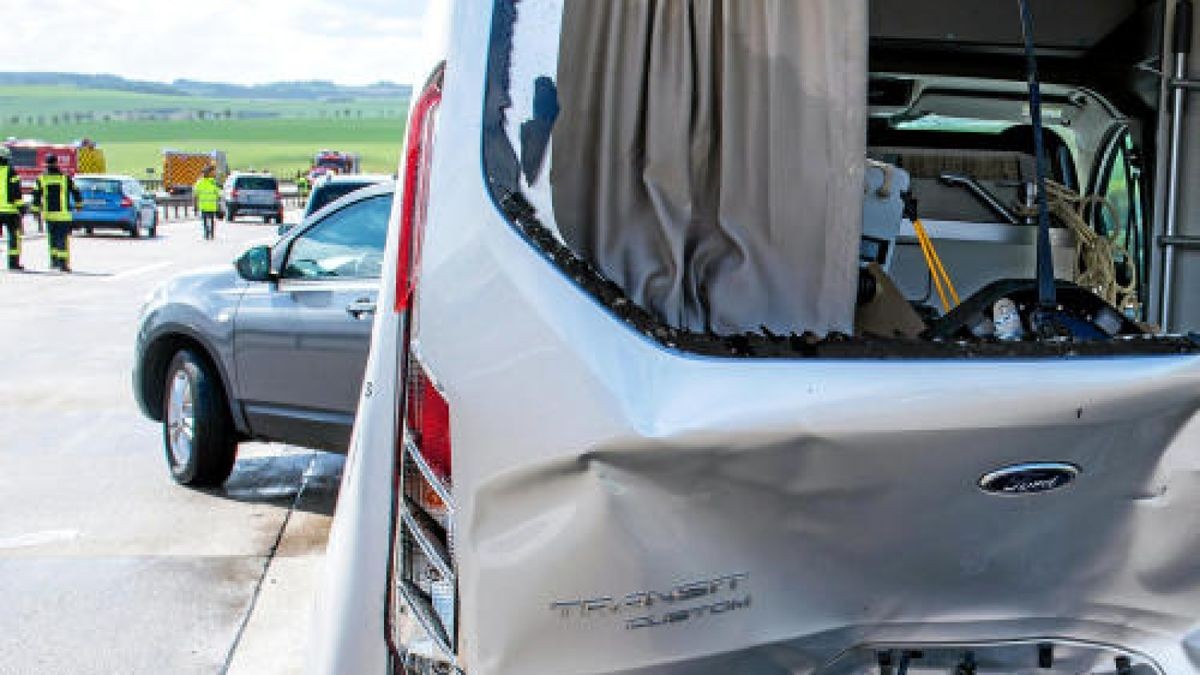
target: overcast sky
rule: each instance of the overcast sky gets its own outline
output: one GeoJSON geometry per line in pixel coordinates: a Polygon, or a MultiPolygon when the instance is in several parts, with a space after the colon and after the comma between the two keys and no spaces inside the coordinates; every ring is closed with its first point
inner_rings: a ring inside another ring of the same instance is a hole
{"type": "Polygon", "coordinates": [[[290,80],[323,79],[345,84],[363,84],[384,80],[403,82],[422,80],[434,60],[441,29],[434,17],[440,16],[439,6],[450,0],[201,0],[197,2],[173,2],[169,0],[3,0],[6,15],[15,21],[0,53],[0,71],[58,71],[114,74],[133,79],[169,81],[179,78],[249,84],[290,80]]]}

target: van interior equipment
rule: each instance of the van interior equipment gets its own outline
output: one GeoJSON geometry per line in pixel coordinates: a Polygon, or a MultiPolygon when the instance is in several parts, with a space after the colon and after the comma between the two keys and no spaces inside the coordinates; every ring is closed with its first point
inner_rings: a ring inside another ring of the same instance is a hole
{"type": "Polygon", "coordinates": [[[1057,309],[1053,264],[1049,236],[1049,215],[1046,176],[1046,158],[1045,154],[1040,83],[1038,75],[1033,18],[1029,0],[1018,0],[1020,9],[1022,30],[1026,57],[1030,112],[1036,170],[1037,231],[1036,244],[1036,277],[1038,292],[1038,312],[1034,314],[1035,329],[1048,337],[1056,332],[1046,324],[1057,309]]]}
{"type": "MultiPolygon", "coordinates": [[[[990,21],[944,12],[945,26],[918,25],[890,0],[863,2],[864,11],[833,12],[853,35],[855,21],[870,19],[869,81],[854,80],[868,49],[783,39],[775,32],[802,31],[818,3],[719,3],[694,0],[686,17],[627,3],[565,2],[557,79],[538,75],[526,116],[508,121],[512,35],[492,36],[483,157],[494,201],[543,254],[630,326],[669,348],[708,355],[851,358],[1006,357],[1192,353],[1198,341],[1150,324],[1151,262],[1145,181],[1161,178],[1148,169],[1138,144],[1152,148],[1153,87],[1145,79],[1157,45],[1128,37],[1163,13],[1162,2],[1115,0],[1078,6],[1025,0],[979,5],[990,21]],[[871,200],[885,202],[891,177],[912,182],[900,222],[873,222],[871,200]],[[858,183],[863,220],[846,221],[847,176],[858,183]],[[899,292],[886,298],[911,305],[879,313],[880,271],[899,292]],[[777,91],[799,76],[803,91],[820,91],[820,104],[810,106],[797,90],[777,91]],[[681,53],[645,52],[648,30],[681,53]],[[1131,193],[1108,198],[1099,191],[1108,176],[1131,193]],[[856,146],[847,122],[867,127],[867,147],[856,146]],[[751,40],[773,58],[757,61],[738,40],[751,40]],[[1120,111],[1113,100],[1138,112],[1136,119],[1120,111]],[[678,124],[680,110],[689,110],[690,124],[678,124]],[[1036,6],[1049,27],[1034,25],[1036,6]],[[912,309],[924,328],[912,331],[912,309]],[[871,175],[885,170],[884,187],[871,175]],[[872,305],[871,322],[858,315],[872,305]]],[[[923,0],[917,16],[937,16],[935,0],[923,0]]],[[[498,1],[498,10],[516,12],[514,4],[498,1]]]]}

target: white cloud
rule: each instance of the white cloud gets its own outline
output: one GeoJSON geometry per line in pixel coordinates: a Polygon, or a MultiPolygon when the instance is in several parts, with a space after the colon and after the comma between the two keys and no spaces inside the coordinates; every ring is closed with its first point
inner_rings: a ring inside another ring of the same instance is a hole
{"type": "Polygon", "coordinates": [[[169,81],[179,78],[244,83],[290,80],[324,79],[346,84],[363,84],[383,80],[417,82],[426,75],[420,65],[432,60],[428,53],[438,45],[425,34],[428,5],[442,0],[208,0],[200,3],[174,3],[155,0],[5,0],[7,14],[20,17],[19,40],[10,42],[0,69],[14,70],[110,73],[130,78],[169,81]],[[11,49],[18,41],[22,49],[11,49]]]}

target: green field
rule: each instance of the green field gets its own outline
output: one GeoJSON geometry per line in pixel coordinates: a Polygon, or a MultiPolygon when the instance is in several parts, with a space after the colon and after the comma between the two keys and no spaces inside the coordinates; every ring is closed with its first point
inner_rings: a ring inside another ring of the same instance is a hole
{"type": "Polygon", "coordinates": [[[205,151],[216,149],[225,151],[231,169],[265,169],[281,176],[290,176],[311,165],[313,154],[324,147],[361,153],[364,172],[395,173],[403,139],[407,101],[371,99],[360,101],[321,102],[206,99],[195,97],[166,96],[62,87],[0,87],[0,137],[36,138],[54,142],[70,142],[84,137],[94,139],[106,153],[109,172],[145,177],[148,168],[160,173],[162,149],[205,151]],[[162,116],[167,111],[205,111],[207,119],[134,119],[152,114],[162,116]],[[238,118],[247,114],[267,115],[271,117],[238,118]]]}
{"type": "Polygon", "coordinates": [[[91,112],[101,115],[134,111],[161,112],[173,110],[200,110],[213,112],[238,111],[281,114],[294,117],[319,117],[348,109],[356,113],[361,109],[365,116],[395,116],[406,109],[406,102],[398,99],[367,99],[344,101],[272,100],[234,99],[153,94],[64,86],[0,86],[0,121],[8,123],[12,115],[48,116],[79,112],[91,112]]]}

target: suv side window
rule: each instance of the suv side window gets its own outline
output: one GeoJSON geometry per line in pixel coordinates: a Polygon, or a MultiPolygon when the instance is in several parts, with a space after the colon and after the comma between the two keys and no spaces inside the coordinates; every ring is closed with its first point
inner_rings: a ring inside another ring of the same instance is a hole
{"type": "Polygon", "coordinates": [[[282,277],[286,279],[377,278],[381,274],[386,234],[393,201],[393,195],[380,195],[347,206],[325,217],[293,240],[283,266],[282,277]]]}

